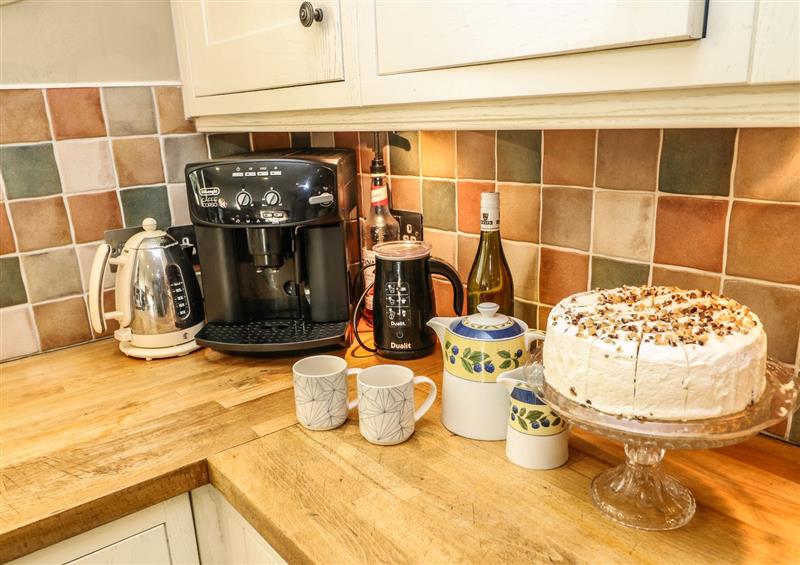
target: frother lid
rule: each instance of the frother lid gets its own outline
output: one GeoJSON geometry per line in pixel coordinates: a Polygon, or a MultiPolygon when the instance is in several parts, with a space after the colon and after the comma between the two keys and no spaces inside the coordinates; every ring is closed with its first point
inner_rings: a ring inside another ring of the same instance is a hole
{"type": "Polygon", "coordinates": [[[373,251],[375,252],[376,258],[396,261],[413,260],[428,257],[431,252],[431,245],[425,242],[417,241],[401,240],[403,241],[394,241],[381,243],[374,246],[373,251]]]}

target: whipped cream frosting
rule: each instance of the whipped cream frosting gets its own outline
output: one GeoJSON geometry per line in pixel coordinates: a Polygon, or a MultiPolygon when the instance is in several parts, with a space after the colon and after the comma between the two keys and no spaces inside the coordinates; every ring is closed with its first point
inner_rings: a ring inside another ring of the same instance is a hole
{"type": "Polygon", "coordinates": [[[621,287],[615,289],[585,292],[566,298],[553,308],[549,316],[543,358],[547,383],[564,396],[601,411],[626,417],[672,420],[704,419],[734,413],[744,409],[761,395],[765,384],[766,354],[766,336],[759,318],[746,307],[731,299],[700,290],[687,291],[672,287],[621,287]]]}

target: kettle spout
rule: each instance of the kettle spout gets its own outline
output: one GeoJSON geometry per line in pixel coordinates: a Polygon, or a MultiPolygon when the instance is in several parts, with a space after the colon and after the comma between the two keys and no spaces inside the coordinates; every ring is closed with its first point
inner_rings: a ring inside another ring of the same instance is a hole
{"type": "Polygon", "coordinates": [[[435,317],[427,321],[426,325],[433,329],[437,336],[440,342],[444,343],[444,336],[445,330],[449,324],[450,318],[439,317],[435,317]]]}

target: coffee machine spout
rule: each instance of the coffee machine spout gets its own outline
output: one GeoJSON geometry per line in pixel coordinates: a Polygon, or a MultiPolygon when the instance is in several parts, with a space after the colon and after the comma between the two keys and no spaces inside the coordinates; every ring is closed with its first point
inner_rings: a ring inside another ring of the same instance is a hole
{"type": "Polygon", "coordinates": [[[283,244],[283,230],[279,228],[247,228],[247,238],[248,250],[252,257],[253,263],[257,269],[269,268],[274,269],[279,269],[283,264],[284,245],[283,244]]]}

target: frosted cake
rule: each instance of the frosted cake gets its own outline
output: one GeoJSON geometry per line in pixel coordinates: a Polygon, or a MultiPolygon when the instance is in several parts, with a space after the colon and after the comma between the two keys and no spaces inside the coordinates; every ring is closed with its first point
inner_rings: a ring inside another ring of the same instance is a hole
{"type": "Polygon", "coordinates": [[[704,419],[742,411],[760,396],[765,386],[766,336],[759,318],[746,307],[733,300],[704,291],[688,291],[670,287],[627,287],[587,292],[565,298],[549,314],[543,357],[546,382],[562,395],[606,413],[635,418],[674,420],[704,419]]]}

